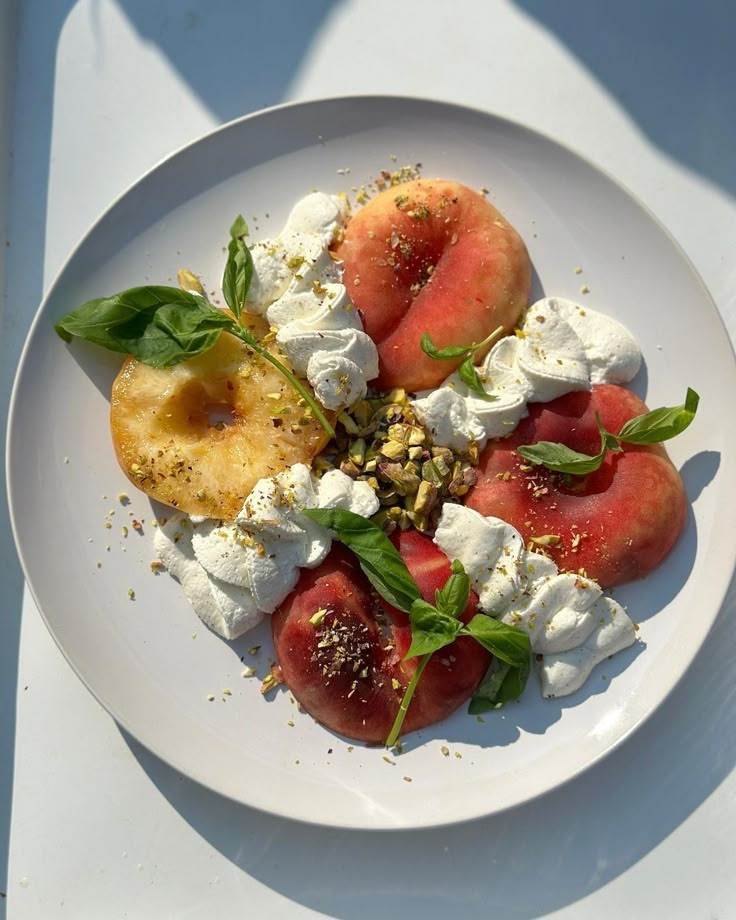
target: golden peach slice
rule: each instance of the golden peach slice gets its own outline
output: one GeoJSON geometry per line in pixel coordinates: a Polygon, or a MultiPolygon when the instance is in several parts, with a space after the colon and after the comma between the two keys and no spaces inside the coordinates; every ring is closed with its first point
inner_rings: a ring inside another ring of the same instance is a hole
{"type": "MultiPolygon", "coordinates": [[[[154,369],[128,357],[114,383],[111,402],[111,433],[118,460],[127,477],[150,497],[187,513],[226,520],[234,519],[258,479],[272,476],[298,462],[309,463],[329,440],[322,426],[307,414],[297,392],[274,366],[248,349],[238,338],[224,331],[211,351],[170,368],[154,369]]],[[[257,334],[267,332],[264,321],[258,320],[257,334]]]]}

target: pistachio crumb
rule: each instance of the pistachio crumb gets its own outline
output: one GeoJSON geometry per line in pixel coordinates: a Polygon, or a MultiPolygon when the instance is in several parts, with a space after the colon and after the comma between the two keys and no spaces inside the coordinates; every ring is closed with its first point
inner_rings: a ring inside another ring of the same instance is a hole
{"type": "Polygon", "coordinates": [[[326,608],[319,608],[309,619],[310,624],[316,627],[322,624],[328,612],[326,608]]]}

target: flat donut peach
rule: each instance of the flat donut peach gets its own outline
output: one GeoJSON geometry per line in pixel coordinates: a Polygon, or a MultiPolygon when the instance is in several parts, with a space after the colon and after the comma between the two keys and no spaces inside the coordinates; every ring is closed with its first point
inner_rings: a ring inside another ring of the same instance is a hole
{"type": "Polygon", "coordinates": [[[377,344],[381,369],[376,385],[387,390],[398,385],[412,391],[438,386],[457,366],[458,361],[435,361],[423,353],[418,345],[423,333],[428,332],[439,347],[480,341],[500,325],[510,332],[528,301],[532,268],[523,240],[503,216],[479,194],[455,181],[420,179],[385,190],[354,215],[348,224],[338,255],[345,261],[344,282],[363,319],[365,330],[377,344]]]}
{"type": "MultiPolygon", "coordinates": [[[[273,365],[248,350],[239,339],[224,331],[210,351],[169,368],[152,368],[128,356],[113,384],[110,413],[112,440],[121,469],[136,486],[155,499],[190,514],[233,520],[256,482],[300,462],[307,463],[327,444],[327,435],[316,419],[304,418],[299,395],[273,365]]],[[[248,321],[252,333],[263,335],[268,327],[261,317],[248,321]]]]}
{"type": "Polygon", "coordinates": [[[518,446],[543,440],[563,443],[579,452],[593,455],[599,452],[600,439],[594,419],[597,410],[606,429],[616,434],[627,420],[648,411],[644,403],[630,391],[614,385],[600,385],[587,392],[574,392],[551,402],[530,406],[530,413],[510,437],[491,442],[481,456],[478,483],[468,496],[467,506],[481,513],[504,519],[519,530],[527,542],[534,537],[560,537],[544,547],[562,570],[583,570],[605,588],[644,576],[661,563],[672,549],[685,523],[686,497],[681,479],[661,445],[639,446],[625,444],[623,453],[608,452],[601,468],[585,477],[566,477],[529,464],[515,452],[518,446]]]}
{"type": "MultiPolygon", "coordinates": [[[[271,618],[276,655],[286,684],[303,708],[327,728],[353,739],[369,743],[383,743],[389,734],[405,690],[417,666],[418,659],[402,660],[412,638],[407,616],[379,599],[363,574],[354,556],[336,544],[325,561],[313,571],[305,570],[296,588],[271,618]],[[321,621],[312,623],[316,611],[326,611],[321,621]]],[[[402,735],[442,720],[466,701],[480,682],[492,658],[474,639],[462,637],[430,659],[415,690],[402,730],[402,735]]],[[[448,560],[427,537],[411,530],[393,539],[426,600],[433,601],[435,590],[444,584],[451,571],[448,560]]],[[[473,594],[462,619],[466,620],[475,613],[477,599],[473,594]]]]}

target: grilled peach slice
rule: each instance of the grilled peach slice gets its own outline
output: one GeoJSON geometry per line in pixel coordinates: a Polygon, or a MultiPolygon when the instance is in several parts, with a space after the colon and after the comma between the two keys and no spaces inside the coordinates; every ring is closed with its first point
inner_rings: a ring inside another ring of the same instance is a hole
{"type": "MultiPolygon", "coordinates": [[[[170,368],[154,369],[128,357],[114,383],[111,402],[111,432],[118,461],[129,480],[153,498],[187,513],[232,521],[258,479],[271,476],[296,463],[308,463],[327,443],[327,435],[318,422],[306,416],[298,394],[274,366],[248,349],[239,339],[224,331],[211,351],[170,368]]],[[[253,331],[261,335],[268,330],[264,320],[253,318],[253,331]]]]}

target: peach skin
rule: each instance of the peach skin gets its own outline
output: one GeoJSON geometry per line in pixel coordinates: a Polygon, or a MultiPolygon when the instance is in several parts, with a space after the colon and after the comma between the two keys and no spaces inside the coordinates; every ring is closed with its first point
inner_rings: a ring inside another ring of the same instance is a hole
{"type": "Polygon", "coordinates": [[[459,361],[435,361],[422,352],[418,343],[426,331],[439,348],[481,341],[500,325],[509,333],[528,301],[532,268],[522,239],[501,213],[476,192],[454,181],[419,179],[384,190],[351,218],[337,253],[344,262],[344,283],[363,320],[365,330],[377,344],[380,363],[378,387],[388,389],[398,386],[414,391],[435,387],[457,368],[459,361]]]}

